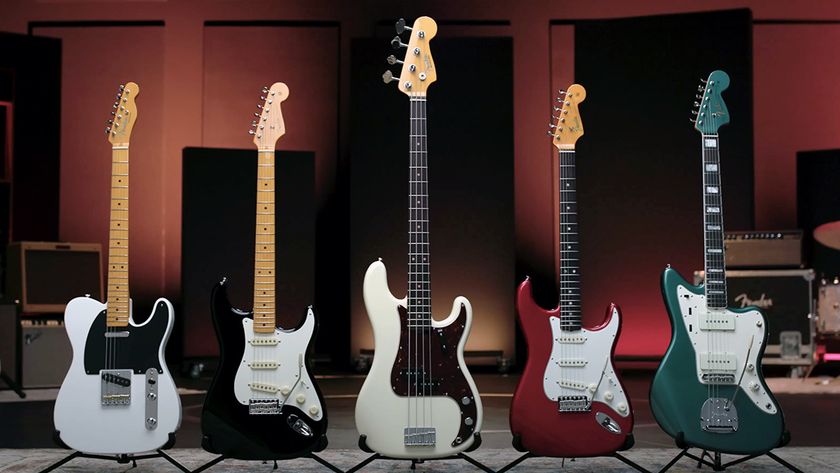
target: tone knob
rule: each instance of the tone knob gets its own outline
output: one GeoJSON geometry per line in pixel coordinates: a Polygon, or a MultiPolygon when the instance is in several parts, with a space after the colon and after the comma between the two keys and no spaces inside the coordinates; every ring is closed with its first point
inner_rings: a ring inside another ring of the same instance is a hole
{"type": "Polygon", "coordinates": [[[608,391],[604,393],[604,397],[608,402],[613,400],[614,399],[614,395],[612,392],[608,391]]]}
{"type": "Polygon", "coordinates": [[[623,402],[622,402],[617,405],[617,410],[618,408],[619,412],[626,412],[627,408],[627,405],[623,402]]]}
{"type": "Polygon", "coordinates": [[[755,392],[756,391],[758,391],[759,387],[760,387],[757,382],[756,384],[754,381],[749,383],[749,389],[755,392]]]}
{"type": "Polygon", "coordinates": [[[304,394],[298,394],[296,398],[296,402],[299,404],[303,404],[305,402],[306,398],[304,394]]]}
{"type": "Polygon", "coordinates": [[[288,396],[290,392],[290,387],[287,385],[285,385],[281,387],[280,391],[283,396],[288,396]]]}
{"type": "Polygon", "coordinates": [[[597,385],[594,383],[590,383],[588,386],[589,391],[594,393],[597,389],[597,385]]]}
{"type": "Polygon", "coordinates": [[[146,421],[148,425],[153,426],[157,424],[157,419],[153,417],[149,417],[146,421]]]}
{"type": "Polygon", "coordinates": [[[753,372],[755,368],[754,364],[750,363],[748,364],[747,365],[747,369],[749,372],[753,372]]]}
{"type": "Polygon", "coordinates": [[[147,398],[150,400],[154,400],[158,397],[157,396],[154,392],[150,392],[147,394],[147,398]]]}
{"type": "Polygon", "coordinates": [[[309,408],[309,412],[312,416],[316,416],[318,415],[320,410],[318,406],[317,406],[314,405],[309,408]]]}

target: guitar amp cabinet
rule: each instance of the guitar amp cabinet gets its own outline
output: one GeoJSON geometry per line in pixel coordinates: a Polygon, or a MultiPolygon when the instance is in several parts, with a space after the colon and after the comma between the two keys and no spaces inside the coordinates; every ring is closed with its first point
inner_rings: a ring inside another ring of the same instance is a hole
{"type": "MultiPolygon", "coordinates": [[[[769,334],[763,360],[764,364],[799,366],[810,366],[813,359],[815,326],[813,284],[815,274],[812,269],[780,269],[778,270],[736,270],[726,271],[728,306],[734,308],[757,306],[763,311],[769,334]]],[[[702,284],[704,277],[704,271],[694,271],[695,284],[702,284]]]]}
{"type": "Polygon", "coordinates": [[[800,268],[802,264],[802,238],[803,234],[801,230],[783,230],[781,231],[748,231],[726,232],[724,237],[726,264],[726,268],[800,268]]]}
{"type": "Polygon", "coordinates": [[[36,388],[59,387],[68,371],[72,358],[72,348],[62,320],[53,319],[45,320],[41,319],[35,320],[28,319],[20,321],[21,331],[21,350],[20,354],[21,370],[20,382],[25,389],[36,388]]]}

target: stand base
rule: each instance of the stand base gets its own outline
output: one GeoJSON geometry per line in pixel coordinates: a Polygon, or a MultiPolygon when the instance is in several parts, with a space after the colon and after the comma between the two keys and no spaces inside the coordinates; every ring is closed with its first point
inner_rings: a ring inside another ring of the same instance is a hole
{"type": "MultiPolygon", "coordinates": [[[[297,458],[306,458],[314,460],[334,473],[344,473],[343,471],[331,463],[319,456],[313,453],[310,453],[297,458]]],[[[197,473],[205,471],[223,461],[229,458],[224,455],[219,455],[219,456],[192,471],[191,473],[197,473]]],[[[279,468],[278,464],[278,460],[273,460],[274,464],[273,469],[276,470],[279,468]]],[[[267,463],[266,459],[263,463],[267,463]]],[[[287,458],[283,460],[289,460],[287,458]]]]}
{"type": "MultiPolygon", "coordinates": [[[[530,458],[544,458],[544,457],[527,452],[502,468],[495,473],[505,473],[524,461],[530,458]]],[[[614,458],[624,463],[637,471],[644,473],[650,473],[650,470],[646,469],[624,456],[616,452],[611,455],[605,456],[614,458]]]]}
{"type": "MultiPolygon", "coordinates": [[[[365,434],[359,436],[358,444],[360,449],[365,452],[373,454],[344,473],[354,473],[360,470],[372,462],[376,460],[411,461],[411,470],[415,470],[417,464],[421,464],[428,460],[440,460],[461,459],[471,464],[486,473],[496,473],[492,469],[464,453],[459,453],[453,456],[431,459],[408,459],[387,457],[375,452],[367,446],[365,434]]],[[[470,452],[478,448],[481,443],[481,438],[480,433],[474,433],[474,443],[465,451],[470,452]]]]}
{"type": "Polygon", "coordinates": [[[686,447],[679,453],[667,464],[658,473],[663,473],[667,471],[677,463],[683,456],[697,461],[697,468],[702,468],[704,465],[712,468],[713,471],[718,472],[726,470],[728,467],[754,459],[762,456],[766,456],[783,466],[792,472],[797,473],[803,473],[802,471],[776,455],[772,451],[751,455],[747,455],[729,462],[723,463],[720,452],[710,452],[704,449],[699,457],[689,452],[690,447],[686,447]]]}
{"type": "Polygon", "coordinates": [[[162,450],[158,449],[153,453],[138,455],[129,454],[111,455],[104,455],[88,454],[78,451],[74,451],[64,458],[40,471],[40,473],[47,473],[52,471],[71,461],[76,458],[82,458],[97,459],[107,461],[114,461],[120,464],[125,464],[132,463],[133,468],[137,466],[136,461],[155,458],[163,458],[184,473],[192,473],[188,469],[168,455],[162,450]]]}
{"type": "Polygon", "coordinates": [[[4,381],[21,399],[26,398],[26,394],[20,385],[10,378],[4,373],[0,371],[0,380],[4,381]]]}

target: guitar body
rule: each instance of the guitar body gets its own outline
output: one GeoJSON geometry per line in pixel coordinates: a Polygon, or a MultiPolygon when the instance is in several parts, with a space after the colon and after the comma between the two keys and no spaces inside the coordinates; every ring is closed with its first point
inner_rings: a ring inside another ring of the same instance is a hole
{"type": "Polygon", "coordinates": [[[202,447],[209,452],[246,460],[273,460],[299,457],[326,447],[327,422],[323,399],[319,389],[309,376],[307,353],[316,329],[315,315],[310,308],[300,326],[289,330],[277,329],[271,334],[255,334],[253,328],[253,314],[233,308],[228,300],[225,280],[215,286],[211,296],[212,317],[220,347],[220,362],[204,403],[201,419],[203,436],[202,447]],[[282,392],[258,394],[260,399],[275,400],[282,406],[277,414],[250,414],[249,400],[253,394],[249,386],[253,381],[283,388],[282,392]],[[272,360],[280,364],[276,369],[255,370],[252,377],[249,363],[272,360]],[[279,343],[257,346],[250,341],[268,336],[279,343]]]}
{"type": "Polygon", "coordinates": [[[356,426],[368,448],[384,456],[394,458],[426,459],[447,457],[469,449],[477,441],[483,417],[481,401],[477,389],[464,361],[463,352],[472,322],[472,309],[468,299],[459,296],[454,301],[451,315],[442,321],[432,320],[432,339],[428,340],[431,376],[437,384],[432,395],[410,398],[406,396],[408,378],[399,372],[406,369],[407,341],[406,299],[395,299],[388,286],[386,270],[381,260],[370,264],[364,279],[364,301],[373,328],[375,351],[372,365],[359,394],[355,411],[356,426]],[[436,441],[434,446],[405,446],[404,431],[410,416],[420,416],[421,422],[436,428],[436,441]]]}
{"type": "Polygon", "coordinates": [[[610,305],[603,323],[596,327],[561,333],[559,322],[559,307],[549,311],[539,307],[533,299],[531,282],[527,278],[519,287],[517,295],[518,318],[528,346],[527,361],[513,398],[510,413],[510,424],[517,448],[540,456],[563,457],[586,457],[608,455],[632,445],[633,418],[628,398],[612,365],[613,352],[620,329],[620,314],[616,305],[610,305]],[[581,394],[585,393],[591,400],[591,409],[585,412],[558,412],[558,396],[581,394]],[[559,369],[558,361],[565,359],[585,360],[586,366],[559,369]],[[559,382],[566,379],[573,380],[586,386],[585,390],[559,387],[559,382]],[[583,343],[561,343],[562,337],[582,337],[583,343]],[[611,420],[606,426],[605,419],[611,420]]]}
{"type": "Polygon", "coordinates": [[[672,327],[671,343],[655,375],[650,392],[651,409],[659,425],[680,444],[726,453],[751,455],[764,453],[781,445],[784,432],[784,424],[782,412],[764,380],[760,365],[767,339],[763,315],[758,308],[725,309],[735,320],[735,331],[716,332],[713,343],[733,351],[737,360],[736,379],[743,372],[743,379],[734,385],[715,385],[716,398],[733,399],[739,426],[735,432],[720,433],[704,430],[700,424],[701,409],[709,396],[709,385],[702,382],[698,370],[699,357],[696,352],[706,349],[708,337],[705,331],[700,335],[698,318],[705,309],[706,305],[703,287],[688,284],[674,269],[667,268],[662,275],[662,291],[672,327]]]}
{"type": "Polygon", "coordinates": [[[106,345],[106,305],[89,297],[77,297],[69,302],[65,311],[65,325],[73,351],[73,360],[57,397],[54,412],[54,422],[58,438],[69,447],[82,452],[96,454],[132,454],[156,450],[172,443],[181,420],[181,402],[174,383],[165,363],[164,351],[174,322],[174,309],[167,299],[158,299],[150,316],[139,326],[130,316],[128,325],[118,329],[124,336],[111,339],[110,350],[106,345]],[[120,392],[130,393],[130,402],[122,405],[103,405],[103,381],[99,371],[106,369],[106,358],[108,362],[107,369],[130,370],[130,386],[120,392]],[[150,368],[154,372],[157,401],[154,429],[147,428],[147,372],[150,368]]]}

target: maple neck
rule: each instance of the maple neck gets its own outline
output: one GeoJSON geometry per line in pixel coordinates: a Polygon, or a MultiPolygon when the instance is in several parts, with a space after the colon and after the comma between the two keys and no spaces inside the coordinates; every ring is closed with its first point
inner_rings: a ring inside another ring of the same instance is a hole
{"type": "Polygon", "coordinates": [[[559,206],[558,251],[560,256],[559,269],[559,298],[561,325],[561,329],[570,331],[581,330],[581,307],[579,242],[576,185],[575,150],[571,149],[559,149],[559,181],[558,198],[559,206]]]}
{"type": "Polygon", "coordinates": [[[124,327],[128,325],[130,306],[129,281],[129,207],[128,203],[129,191],[129,150],[128,143],[112,145],[112,164],[108,267],[107,318],[106,323],[107,327],[124,327]]]}
{"type": "Polygon", "coordinates": [[[725,257],[721,179],[720,175],[719,142],[717,134],[702,134],[703,173],[704,235],[704,258],[706,303],[708,307],[722,309],[727,307],[727,292],[725,270],[725,257]]]}
{"type": "Polygon", "coordinates": [[[408,266],[408,318],[410,326],[431,327],[431,299],[429,230],[428,187],[426,105],[426,96],[418,95],[410,98],[410,151],[409,184],[409,229],[408,266]]]}
{"type": "Polygon", "coordinates": [[[258,156],[256,214],[255,256],[254,283],[254,331],[258,333],[269,333],[274,332],[276,325],[276,277],[275,235],[276,231],[275,222],[275,149],[258,149],[258,156]]]}

